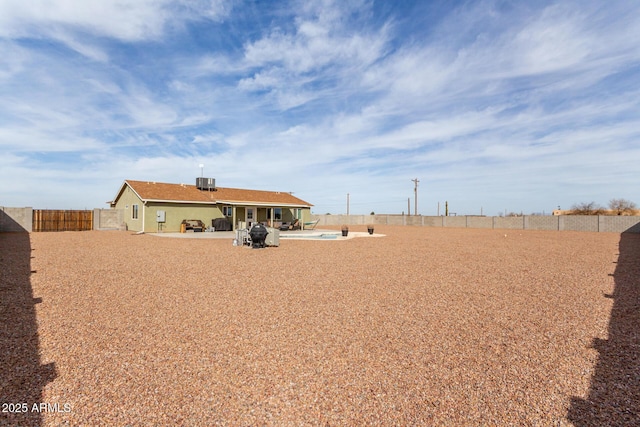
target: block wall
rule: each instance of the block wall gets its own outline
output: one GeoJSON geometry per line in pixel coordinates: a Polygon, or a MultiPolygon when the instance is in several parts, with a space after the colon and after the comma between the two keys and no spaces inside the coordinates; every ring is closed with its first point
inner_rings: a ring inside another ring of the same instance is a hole
{"type": "Polygon", "coordinates": [[[318,225],[360,225],[369,224],[392,225],[404,225],[436,227],[484,228],[533,230],[585,231],[598,232],[614,232],[618,233],[627,232],[640,233],[640,216],[575,216],[571,215],[551,216],[490,217],[474,216],[446,216],[380,215],[312,215],[313,220],[320,219],[318,225]]]}

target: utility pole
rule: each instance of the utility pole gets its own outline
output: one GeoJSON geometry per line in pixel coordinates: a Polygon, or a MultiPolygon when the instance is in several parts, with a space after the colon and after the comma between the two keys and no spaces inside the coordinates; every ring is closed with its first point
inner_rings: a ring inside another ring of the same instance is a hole
{"type": "Polygon", "coordinates": [[[409,216],[411,215],[410,204],[410,198],[407,199],[408,205],[407,215],[409,216]]]}
{"type": "Polygon", "coordinates": [[[412,180],[414,183],[415,184],[414,189],[414,197],[415,195],[414,202],[414,215],[418,216],[417,215],[417,196],[417,191],[419,180],[416,178],[412,180]]]}
{"type": "Polygon", "coordinates": [[[347,216],[349,216],[349,206],[350,202],[349,197],[350,199],[350,195],[351,194],[347,193],[347,216]]]}

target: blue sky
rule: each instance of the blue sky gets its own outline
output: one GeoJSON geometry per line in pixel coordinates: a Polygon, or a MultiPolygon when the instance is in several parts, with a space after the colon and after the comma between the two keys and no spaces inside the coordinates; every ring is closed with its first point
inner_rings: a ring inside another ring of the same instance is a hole
{"type": "Polygon", "coordinates": [[[443,214],[445,200],[456,214],[549,213],[555,208],[593,201],[605,206],[611,198],[625,198],[640,205],[640,1],[415,1],[332,1],[112,0],[1,0],[0,15],[0,206],[69,209],[105,207],[125,179],[193,184],[202,171],[220,186],[292,192],[315,205],[314,213],[345,213],[348,193],[351,213],[402,213],[414,196],[412,179],[418,178],[418,213],[428,215],[443,214]]]}

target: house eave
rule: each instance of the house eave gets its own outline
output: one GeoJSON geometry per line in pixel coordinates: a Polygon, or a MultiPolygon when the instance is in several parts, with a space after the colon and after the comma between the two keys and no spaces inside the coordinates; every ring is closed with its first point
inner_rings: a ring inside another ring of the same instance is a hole
{"type": "Polygon", "coordinates": [[[215,205],[219,203],[216,201],[199,201],[195,200],[191,201],[187,200],[174,200],[154,199],[140,199],[145,203],[151,202],[156,203],[167,203],[190,204],[198,204],[215,205]]]}
{"type": "Polygon", "coordinates": [[[310,208],[310,205],[303,204],[299,204],[276,202],[263,202],[245,201],[223,200],[218,200],[218,204],[222,204],[236,206],[254,206],[277,207],[305,208],[310,208]]]}

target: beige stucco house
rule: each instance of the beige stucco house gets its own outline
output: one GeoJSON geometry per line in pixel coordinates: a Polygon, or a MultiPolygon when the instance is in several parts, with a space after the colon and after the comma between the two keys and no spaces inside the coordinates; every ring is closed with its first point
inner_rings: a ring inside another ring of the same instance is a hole
{"type": "Polygon", "coordinates": [[[125,180],[110,205],[113,209],[122,209],[124,213],[124,220],[128,229],[134,231],[155,232],[159,231],[172,232],[180,231],[182,220],[201,220],[207,227],[211,227],[215,219],[226,218],[234,229],[247,227],[256,222],[261,222],[276,227],[283,222],[292,222],[297,218],[301,224],[310,222],[312,204],[298,198],[287,192],[282,192],[216,187],[210,183],[214,180],[203,178],[197,180],[196,185],[162,183],[146,181],[125,180]],[[203,180],[210,185],[202,185],[203,180]]]}

